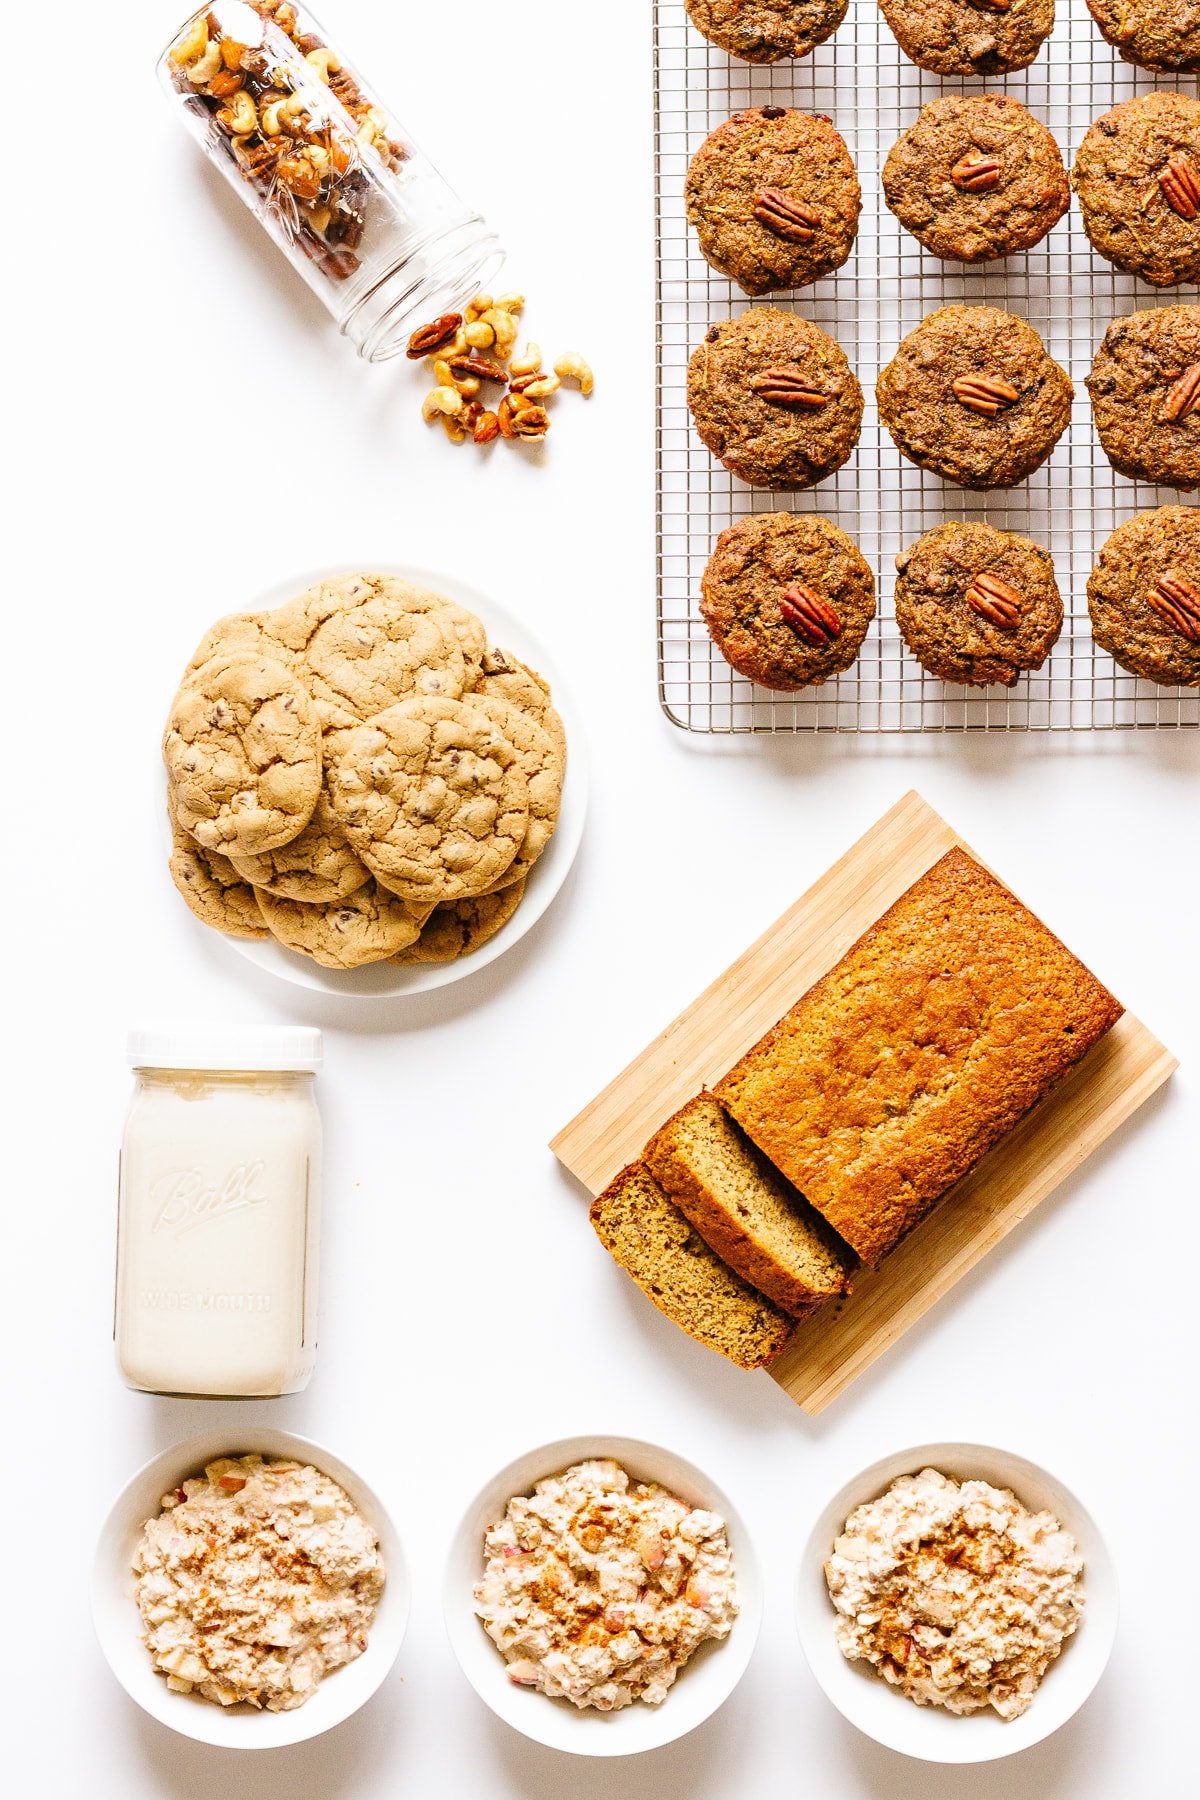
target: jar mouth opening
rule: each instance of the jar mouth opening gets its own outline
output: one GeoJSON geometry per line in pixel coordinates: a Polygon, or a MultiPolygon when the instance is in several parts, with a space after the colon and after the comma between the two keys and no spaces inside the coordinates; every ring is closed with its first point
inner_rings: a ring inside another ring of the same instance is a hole
{"type": "Polygon", "coordinates": [[[482,218],[476,215],[405,250],[356,301],[340,326],[365,361],[380,362],[392,359],[406,349],[411,332],[428,319],[446,311],[460,310],[474,294],[487,288],[502,265],[505,255],[497,237],[488,231],[482,218]],[[414,270],[413,261],[426,264],[423,270],[414,270]]]}

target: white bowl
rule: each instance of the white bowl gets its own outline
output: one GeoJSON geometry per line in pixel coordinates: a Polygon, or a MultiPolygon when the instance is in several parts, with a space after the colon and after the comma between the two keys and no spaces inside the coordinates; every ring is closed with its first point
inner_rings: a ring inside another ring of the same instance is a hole
{"type": "Polygon", "coordinates": [[[525,1736],[556,1750],[597,1757],[633,1755],[672,1742],[698,1727],[729,1697],[747,1667],[757,1639],[763,1609],[760,1576],[747,1528],[727,1495],[706,1475],[672,1451],[634,1439],[617,1436],[579,1436],[530,1450],[494,1476],[474,1499],[459,1524],[450,1549],[444,1585],[444,1614],[453,1650],[472,1687],[497,1716],[525,1736]],[[660,1483],[690,1503],[719,1513],[726,1523],[738,1583],[739,1613],[726,1639],[701,1646],[658,1707],[640,1701],[606,1715],[517,1686],[508,1679],[506,1663],[473,1610],[473,1591],[484,1570],[484,1536],[514,1495],[529,1494],[540,1480],[591,1458],[615,1458],[633,1477],[660,1483]]]}
{"type": "Polygon", "coordinates": [[[279,1747],[317,1736],[350,1717],[375,1693],[393,1666],[405,1634],[410,1604],[409,1582],[401,1544],[383,1503],[365,1481],[323,1446],[276,1428],[229,1425],[181,1441],[144,1466],[123,1489],[109,1512],[97,1545],[91,1583],[92,1617],[103,1653],[124,1690],[151,1716],[178,1733],[205,1743],[243,1750],[279,1747]],[[131,1563],[145,1523],[158,1514],[161,1496],[203,1470],[215,1458],[251,1453],[309,1463],[340,1484],[377,1531],[387,1578],[365,1652],[352,1663],[332,1672],[303,1707],[283,1712],[259,1711],[243,1705],[227,1709],[198,1697],[171,1692],[143,1645],[131,1563]]]}
{"type": "Polygon", "coordinates": [[[802,1558],[797,1598],[797,1622],[802,1645],[816,1681],[845,1718],[863,1733],[891,1749],[928,1762],[964,1764],[994,1760],[1019,1752],[1051,1735],[1076,1713],[1097,1686],[1110,1656],[1118,1620],[1117,1584],[1109,1553],[1092,1515],[1074,1494],[1045,1469],[1011,1452],[983,1445],[955,1442],[931,1444],[895,1452],[849,1480],[825,1507],[810,1533],[802,1558]],[[979,1478],[1009,1490],[1030,1510],[1049,1510],[1076,1540],[1083,1557],[1085,1605],[1079,1626],[1047,1673],[1026,1713],[1007,1723],[991,1710],[958,1717],[940,1708],[918,1706],[891,1687],[863,1661],[849,1662],[837,1647],[834,1612],[822,1568],[850,1512],[881,1494],[896,1478],[928,1467],[956,1479],[979,1478]]]}
{"type": "MultiPolygon", "coordinates": [[[[587,806],[588,774],[582,723],[554,660],[518,616],[455,577],[389,559],[365,559],[301,571],[246,600],[240,609],[255,612],[277,608],[315,583],[353,567],[401,576],[447,597],[475,612],[482,620],[492,641],[540,672],[551,685],[554,706],[561,717],[569,748],[558,821],[549,843],[530,872],[523,898],[512,918],[476,952],[447,964],[396,964],[386,961],[347,971],[329,969],[289,949],[273,937],[262,939],[223,938],[232,950],[266,972],[300,987],[367,1000],[389,999],[450,985],[478,974],[525,936],[550,906],[568,877],[579,849],[587,806]]],[[[211,931],[197,921],[197,931],[211,931]]]]}

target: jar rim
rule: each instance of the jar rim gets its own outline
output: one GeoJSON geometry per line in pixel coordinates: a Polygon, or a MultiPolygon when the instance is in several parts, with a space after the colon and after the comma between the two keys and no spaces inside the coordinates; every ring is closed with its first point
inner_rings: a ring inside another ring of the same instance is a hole
{"type": "Polygon", "coordinates": [[[212,1029],[200,1027],[134,1029],[127,1036],[127,1061],[135,1069],[192,1070],[240,1072],[318,1072],[323,1062],[322,1032],[317,1028],[294,1026],[261,1026],[212,1029]]]}

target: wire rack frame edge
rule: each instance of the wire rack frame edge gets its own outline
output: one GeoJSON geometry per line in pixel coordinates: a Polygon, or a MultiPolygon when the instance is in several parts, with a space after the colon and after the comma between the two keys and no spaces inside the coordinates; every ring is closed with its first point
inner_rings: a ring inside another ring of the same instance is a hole
{"type": "Polygon", "coordinates": [[[1156,686],[1125,673],[1091,639],[1085,581],[1102,542],[1121,520],[1144,508],[1187,501],[1188,496],[1126,480],[1111,469],[1095,435],[1083,380],[1109,321],[1138,308],[1196,300],[1195,287],[1155,290],[1115,269],[1091,250],[1076,207],[1028,254],[978,268],[940,263],[909,236],[883,205],[879,177],[886,151],[926,102],[940,93],[1002,91],[1016,96],[1051,128],[1069,165],[1090,122],[1121,99],[1162,86],[1197,94],[1195,79],[1156,77],[1126,64],[1099,34],[1083,0],[1059,0],[1055,31],[1030,68],[991,81],[938,78],[907,61],[873,0],[852,0],[840,30],[808,57],[789,64],[745,65],[709,44],[688,20],[682,0],[653,0],[657,392],[657,674],[660,706],[673,725],[698,734],[1127,731],[1200,727],[1200,691],[1156,686]],[[874,401],[874,378],[899,341],[928,311],[956,301],[1000,305],[1028,319],[1076,382],[1072,422],[1049,462],[1020,487],[980,495],[948,486],[903,460],[880,423],[874,401]],[[683,186],[689,158],[709,131],[736,110],[774,102],[830,115],[850,146],[864,191],[856,250],[842,270],[809,288],[752,301],[702,259],[684,213],[683,186]],[[758,303],[794,307],[839,338],[861,380],[868,406],[857,451],[843,468],[812,491],[780,496],[746,487],[709,456],[692,430],[685,397],[687,358],[709,322],[758,303]],[[697,610],[700,577],[717,534],[740,515],[781,505],[827,513],[859,543],[879,583],[879,614],[856,665],[824,686],[782,696],[758,687],[733,672],[713,645],[697,610]],[[926,673],[906,651],[891,615],[895,552],[944,519],[972,517],[1030,536],[1052,551],[1067,614],[1061,639],[1044,666],[1011,690],[951,688],[926,673]]]}

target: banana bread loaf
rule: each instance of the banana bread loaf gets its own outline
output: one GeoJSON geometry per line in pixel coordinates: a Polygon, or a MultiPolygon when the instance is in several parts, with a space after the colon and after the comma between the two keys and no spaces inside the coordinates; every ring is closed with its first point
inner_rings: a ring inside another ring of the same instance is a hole
{"type": "Polygon", "coordinates": [[[664,1194],[641,1163],[629,1165],[591,1205],[591,1222],[606,1248],[664,1314],[693,1337],[745,1369],[759,1368],[778,1354],[790,1337],[794,1321],[731,1271],[700,1238],[676,1206],[664,1194]]]}
{"type": "Polygon", "coordinates": [[[953,850],[932,866],[716,1087],[717,1095],[751,1139],[866,1262],[874,1265],[1073,1067],[1122,1014],[1120,1004],[1017,898],[961,850],[953,850]]]}
{"type": "Polygon", "coordinates": [[[667,1121],[643,1151],[644,1162],[657,1182],[709,1245],[737,1273],[787,1312],[810,1311],[813,1304],[847,1291],[855,1257],[797,1191],[776,1172],[710,1093],[701,1093],[667,1121]]]}

